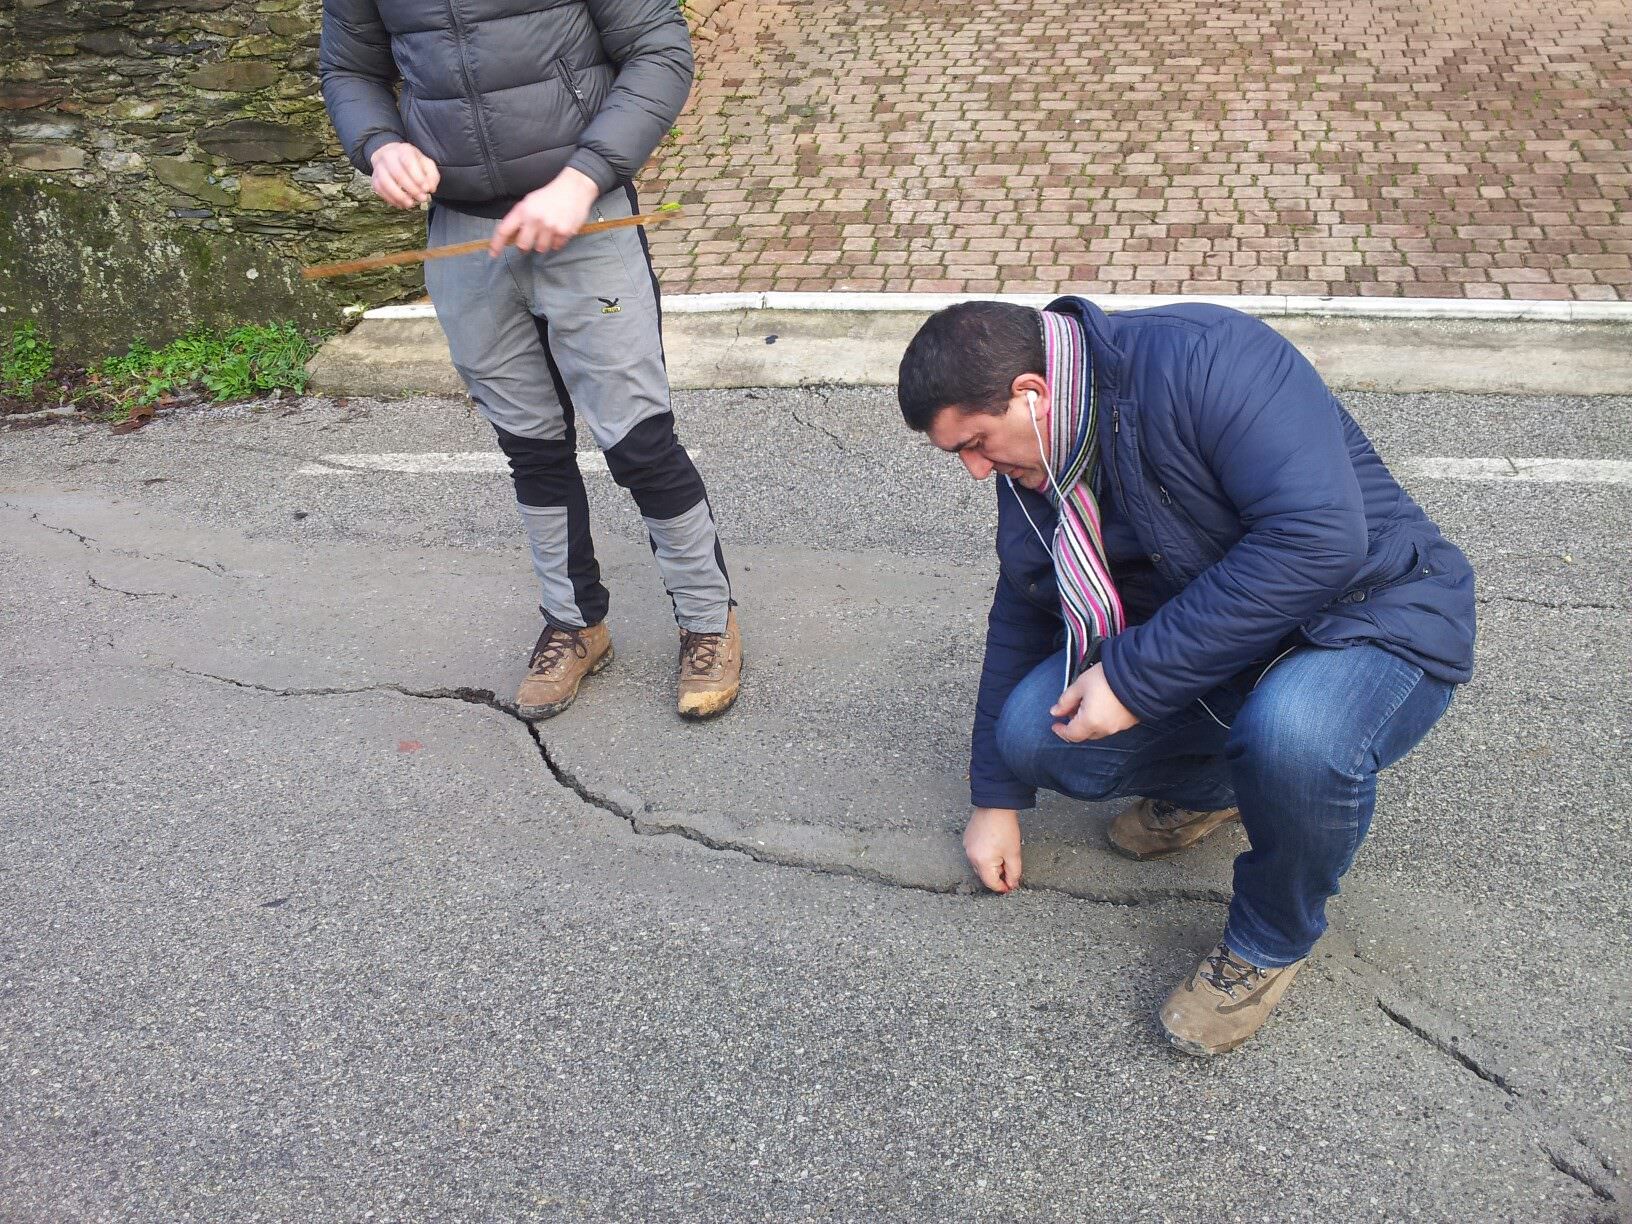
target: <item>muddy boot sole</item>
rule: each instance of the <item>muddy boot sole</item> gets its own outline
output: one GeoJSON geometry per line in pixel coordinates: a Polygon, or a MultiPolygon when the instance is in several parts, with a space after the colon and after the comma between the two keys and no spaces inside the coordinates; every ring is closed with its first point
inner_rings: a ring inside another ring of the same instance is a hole
{"type": "Polygon", "coordinates": [[[1107,843],[1118,855],[1129,860],[1143,862],[1160,860],[1174,857],[1191,848],[1195,843],[1172,848],[1140,853],[1124,847],[1107,836],[1107,843]]]}
{"type": "Polygon", "coordinates": [[[697,722],[704,721],[717,717],[731,708],[738,698],[740,691],[740,684],[725,692],[700,694],[688,698],[686,702],[678,707],[678,713],[684,719],[697,722]]]}
{"type": "Polygon", "coordinates": [[[1240,1047],[1255,1034],[1250,1034],[1228,1042],[1214,1048],[1210,1048],[1192,1040],[1176,1036],[1166,1030],[1161,1021],[1160,1011],[1157,1012],[1157,1021],[1167,1042],[1173,1048],[1193,1058],[1212,1058],[1230,1052],[1240,1047]]]}

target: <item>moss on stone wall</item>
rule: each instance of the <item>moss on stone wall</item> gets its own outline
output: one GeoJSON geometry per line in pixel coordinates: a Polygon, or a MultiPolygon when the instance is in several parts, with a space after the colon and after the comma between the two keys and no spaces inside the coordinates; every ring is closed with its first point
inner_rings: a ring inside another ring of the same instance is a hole
{"type": "Polygon", "coordinates": [[[67,354],[103,352],[138,338],[159,343],[192,326],[293,319],[307,326],[335,324],[347,304],[371,305],[421,292],[421,270],[414,267],[325,282],[301,282],[300,265],[349,259],[423,243],[422,216],[394,212],[380,203],[338,149],[322,105],[315,72],[320,0],[14,0],[0,10],[0,321],[33,316],[67,354]]]}

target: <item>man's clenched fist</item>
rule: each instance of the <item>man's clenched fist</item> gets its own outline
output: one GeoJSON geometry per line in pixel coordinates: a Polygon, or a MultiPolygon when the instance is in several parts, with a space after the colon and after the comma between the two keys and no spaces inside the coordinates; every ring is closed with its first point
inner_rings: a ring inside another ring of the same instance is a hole
{"type": "Polygon", "coordinates": [[[394,142],[382,146],[373,153],[371,161],[373,190],[382,200],[399,209],[414,208],[428,201],[438,186],[440,178],[437,166],[417,148],[405,142],[394,142]]]}

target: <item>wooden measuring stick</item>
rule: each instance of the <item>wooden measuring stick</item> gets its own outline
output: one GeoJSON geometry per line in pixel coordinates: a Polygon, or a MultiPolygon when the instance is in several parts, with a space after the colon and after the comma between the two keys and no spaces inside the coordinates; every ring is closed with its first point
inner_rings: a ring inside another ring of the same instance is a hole
{"type": "MultiPolygon", "coordinates": [[[[393,266],[473,253],[487,249],[490,243],[489,238],[470,242],[376,256],[338,263],[305,267],[300,275],[307,280],[319,279],[393,266]]],[[[634,226],[661,224],[680,215],[680,207],[669,207],[653,213],[587,223],[578,230],[575,236],[634,226]]]]}

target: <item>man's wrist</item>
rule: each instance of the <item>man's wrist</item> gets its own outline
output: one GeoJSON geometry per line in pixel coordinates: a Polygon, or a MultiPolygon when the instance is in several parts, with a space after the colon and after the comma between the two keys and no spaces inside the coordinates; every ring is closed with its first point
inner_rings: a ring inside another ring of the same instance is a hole
{"type": "MultiPolygon", "coordinates": [[[[1112,644],[1117,639],[1110,639],[1102,646],[1099,663],[1106,685],[1112,694],[1128,713],[1143,723],[1154,721],[1147,713],[1136,706],[1135,701],[1126,690],[1125,678],[1118,662],[1120,649],[1123,643],[1112,644]]],[[[1131,633],[1125,629],[1124,634],[1131,633]]]]}
{"type": "Polygon", "coordinates": [[[604,194],[618,186],[625,181],[604,158],[590,149],[580,145],[568,161],[567,167],[584,176],[597,185],[600,193],[604,194]]]}
{"type": "Polygon", "coordinates": [[[374,159],[382,150],[393,145],[408,143],[399,136],[386,133],[378,133],[367,140],[363,147],[363,157],[372,172],[374,159]]]}
{"type": "Polygon", "coordinates": [[[970,797],[971,808],[977,810],[993,809],[1014,811],[1020,813],[1036,807],[1036,796],[1035,791],[1012,790],[1004,787],[997,787],[977,791],[971,790],[970,797]]]}
{"type": "Polygon", "coordinates": [[[592,178],[580,171],[569,166],[563,169],[548,186],[569,190],[587,206],[594,203],[602,193],[599,187],[592,178]]]}
{"type": "Polygon", "coordinates": [[[1019,810],[1003,807],[983,807],[978,805],[973,808],[972,817],[984,817],[993,819],[1006,818],[1018,823],[1019,817],[1019,810]]]}

